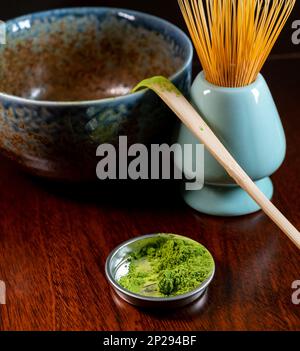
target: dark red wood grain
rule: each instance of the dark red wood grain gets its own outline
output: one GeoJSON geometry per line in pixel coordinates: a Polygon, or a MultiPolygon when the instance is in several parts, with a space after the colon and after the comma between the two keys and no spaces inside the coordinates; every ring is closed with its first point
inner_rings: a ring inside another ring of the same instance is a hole
{"type": "MultiPolygon", "coordinates": [[[[274,224],[262,213],[240,218],[217,218],[198,214],[184,205],[174,184],[119,186],[67,186],[44,182],[24,174],[8,161],[1,158],[0,163],[0,279],[7,283],[7,305],[0,305],[0,330],[7,330],[296,330],[300,330],[300,306],[291,304],[292,282],[300,279],[300,252],[291,244],[274,224]],[[113,295],[105,278],[104,267],[105,260],[110,251],[121,242],[134,236],[155,232],[171,232],[190,236],[207,246],[215,256],[217,267],[216,276],[205,299],[186,308],[167,312],[141,310],[129,305],[113,295]]],[[[287,135],[288,145],[287,160],[273,178],[276,188],[274,202],[287,216],[300,229],[300,156],[300,111],[300,59],[278,59],[269,61],[264,72],[278,106],[287,135]]]]}

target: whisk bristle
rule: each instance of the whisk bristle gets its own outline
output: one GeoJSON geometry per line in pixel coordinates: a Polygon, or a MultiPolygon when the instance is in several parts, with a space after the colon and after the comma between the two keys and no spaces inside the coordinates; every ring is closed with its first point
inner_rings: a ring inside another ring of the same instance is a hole
{"type": "Polygon", "coordinates": [[[207,80],[215,85],[227,87],[240,87],[248,85],[255,81],[274,45],[295,4],[296,0],[178,0],[183,15],[201,63],[207,80]]]}

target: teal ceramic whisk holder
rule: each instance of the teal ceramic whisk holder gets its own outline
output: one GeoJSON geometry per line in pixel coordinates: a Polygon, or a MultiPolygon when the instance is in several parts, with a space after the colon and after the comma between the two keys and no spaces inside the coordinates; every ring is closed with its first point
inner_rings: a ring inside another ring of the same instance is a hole
{"type": "MultiPolygon", "coordinates": [[[[273,195],[273,185],[270,177],[280,166],[285,158],[286,146],[286,140],[280,117],[269,89],[262,75],[258,76],[257,80],[252,84],[242,88],[226,88],[213,85],[206,81],[203,72],[198,75],[191,88],[191,101],[209,125],[233,156],[267,197],[271,199],[273,195]]],[[[185,202],[197,211],[208,214],[223,216],[236,216],[248,214],[258,211],[259,207],[244,190],[237,186],[218,162],[205,150],[204,172],[205,176],[205,184],[203,190],[184,190],[183,195],[185,202]]],[[[178,139],[179,145],[200,143],[185,126],[181,125],[179,130],[178,139]]]]}

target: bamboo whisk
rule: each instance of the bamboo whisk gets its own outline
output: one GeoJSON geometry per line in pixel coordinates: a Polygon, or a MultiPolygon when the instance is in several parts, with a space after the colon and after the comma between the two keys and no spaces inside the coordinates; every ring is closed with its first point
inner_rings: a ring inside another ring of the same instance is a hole
{"type": "Polygon", "coordinates": [[[225,87],[240,87],[248,85],[255,81],[275,43],[294,6],[296,0],[178,0],[183,15],[207,79],[212,84],[225,87]]]}

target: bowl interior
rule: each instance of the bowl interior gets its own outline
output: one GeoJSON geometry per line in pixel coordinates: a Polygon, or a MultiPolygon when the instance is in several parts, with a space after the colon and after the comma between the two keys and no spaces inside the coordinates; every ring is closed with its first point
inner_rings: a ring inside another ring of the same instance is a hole
{"type": "Polygon", "coordinates": [[[8,23],[7,44],[0,47],[0,92],[29,99],[55,101],[73,101],[92,100],[128,94],[133,87],[142,79],[155,75],[163,75],[169,77],[178,71],[187,59],[188,51],[180,37],[173,26],[152,17],[128,11],[124,12],[120,10],[83,10],[75,9],[42,13],[13,20],[8,23]]]}

